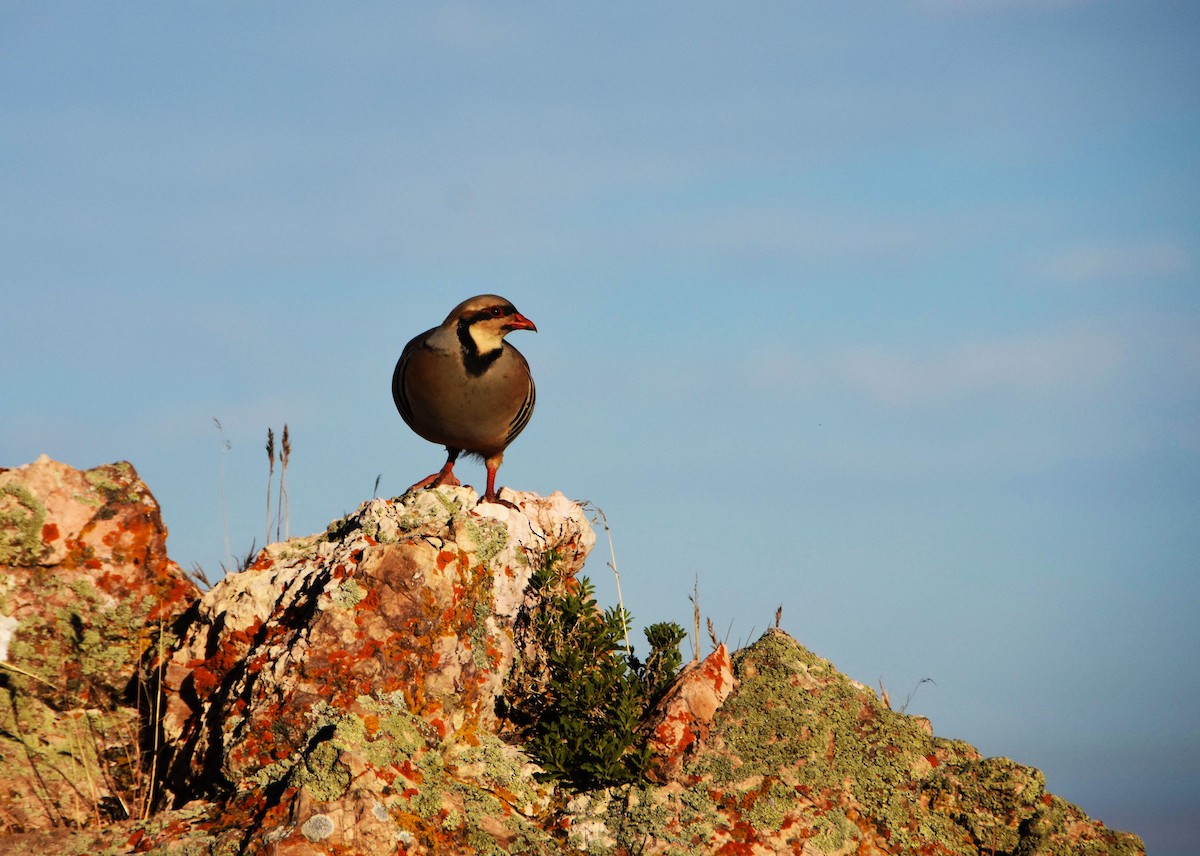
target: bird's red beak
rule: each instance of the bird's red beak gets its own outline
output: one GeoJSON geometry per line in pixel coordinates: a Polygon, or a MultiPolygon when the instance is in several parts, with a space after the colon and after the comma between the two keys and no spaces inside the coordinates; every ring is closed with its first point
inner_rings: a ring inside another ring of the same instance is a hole
{"type": "Polygon", "coordinates": [[[537,328],[533,322],[518,312],[515,312],[506,326],[509,330],[525,329],[537,332],[537,328]]]}

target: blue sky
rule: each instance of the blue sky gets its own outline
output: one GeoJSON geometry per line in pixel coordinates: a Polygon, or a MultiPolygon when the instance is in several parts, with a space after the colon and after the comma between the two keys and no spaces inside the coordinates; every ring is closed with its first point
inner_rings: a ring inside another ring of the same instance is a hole
{"type": "MultiPolygon", "coordinates": [[[[379,492],[392,496],[441,465],[441,451],[407,432],[390,402],[389,376],[402,344],[473,293],[500,292],[539,326],[513,336],[538,378],[539,409],[501,468],[501,484],[595,501],[611,521],[625,602],[640,623],[689,620],[694,581],[703,611],[731,644],[753,640],[783,604],[783,627],[852,676],[902,699],[926,676],[908,711],[931,717],[936,732],[1046,770],[1050,788],[1111,825],[1144,835],[1153,853],[1183,852],[1200,834],[1198,612],[1200,592],[1200,8],[1192,4],[1069,0],[930,0],[886,3],[498,4],[0,3],[0,334],[0,466],[18,466],[43,453],[81,468],[130,459],[162,503],[174,559],[213,574],[264,535],[267,427],[291,426],[290,533],[306,535],[379,492]]],[[[616,598],[605,554],[588,563],[605,604],[616,598]]],[[[481,486],[483,467],[468,462],[460,474],[481,486]]]]}

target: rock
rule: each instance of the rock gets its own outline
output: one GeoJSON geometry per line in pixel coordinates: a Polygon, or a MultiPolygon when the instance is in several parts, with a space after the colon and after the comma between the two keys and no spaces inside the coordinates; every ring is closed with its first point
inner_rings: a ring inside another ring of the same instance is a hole
{"type": "Polygon", "coordinates": [[[685,761],[696,756],[707,743],[716,712],[734,689],[734,678],[729,654],[725,645],[721,644],[705,660],[685,666],[649,718],[647,729],[653,759],[647,776],[653,781],[662,784],[681,778],[685,761]]]}
{"type": "Polygon", "coordinates": [[[642,723],[650,759],[650,781],[582,791],[545,777],[503,715],[507,693],[548,660],[529,617],[550,607],[530,580],[536,568],[551,568],[566,581],[579,572],[595,538],[582,507],[560,495],[516,494],[519,509],[476,504],[470,488],[442,489],[365,503],[322,533],[266,547],[252,564],[201,595],[166,557],[157,505],[126,464],[80,473],[43,459],[29,467],[0,473],[0,554],[8,564],[0,589],[0,687],[8,698],[0,713],[0,833],[43,829],[0,837],[0,853],[309,854],[607,853],[871,854],[1144,854],[1138,837],[1106,829],[1046,789],[1041,771],[1001,758],[985,758],[966,743],[935,736],[929,720],[903,715],[778,629],[732,655],[723,647],[681,671],[642,723]],[[138,702],[146,685],[161,686],[161,694],[138,702]]]}
{"type": "Polygon", "coordinates": [[[165,638],[163,630],[196,599],[199,590],[166,555],[166,532],[157,503],[130,464],[121,462],[82,472],[43,456],[25,467],[0,471],[0,795],[0,833],[94,826],[140,813],[152,797],[149,775],[141,763],[139,710],[146,710],[151,695],[137,678],[142,655],[165,638]]]}
{"type": "Polygon", "coordinates": [[[532,821],[546,808],[549,789],[532,782],[530,759],[498,739],[496,705],[516,652],[513,630],[534,568],[553,557],[570,575],[579,570],[595,539],[581,507],[560,495],[515,494],[520,512],[499,505],[476,506],[477,495],[468,487],[416,493],[404,501],[373,499],[320,535],[270,546],[244,572],[228,576],[203,597],[167,667],[166,756],[167,783],[177,802],[198,798],[224,800],[226,823],[263,830],[255,840],[280,852],[309,852],[316,843],[352,847],[359,853],[393,853],[399,839],[438,853],[482,839],[511,843],[550,840],[532,821]]]}
{"type": "Polygon", "coordinates": [[[669,782],[633,787],[614,811],[611,797],[574,805],[570,813],[571,827],[595,839],[595,823],[604,823],[608,842],[619,852],[666,854],[738,852],[750,854],[801,853],[811,856],[918,853],[1142,854],[1145,848],[1136,836],[1111,831],[1089,820],[1079,809],[1045,792],[1042,772],[1001,758],[983,758],[966,743],[932,737],[924,719],[890,711],[869,689],[845,676],[780,630],[772,630],[732,658],[733,688],[712,716],[705,735],[689,745],[669,782]]]}

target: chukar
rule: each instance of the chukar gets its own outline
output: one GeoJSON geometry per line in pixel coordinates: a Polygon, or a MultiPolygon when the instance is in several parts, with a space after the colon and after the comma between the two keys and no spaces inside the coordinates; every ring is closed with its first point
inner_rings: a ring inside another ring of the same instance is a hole
{"type": "Polygon", "coordinates": [[[408,491],[442,485],[459,485],[452,468],[461,452],[483,458],[487,475],[486,491],[479,501],[515,505],[498,497],[494,481],[506,448],[528,423],[535,404],[535,387],[526,359],[503,338],[512,330],[536,330],[534,323],[519,313],[509,301],[496,295],[477,295],[457,305],[441,325],[417,336],[406,345],[395,367],[392,383],[393,398],[403,420],[420,437],[445,446],[449,457],[440,471],[414,484],[408,491]]]}

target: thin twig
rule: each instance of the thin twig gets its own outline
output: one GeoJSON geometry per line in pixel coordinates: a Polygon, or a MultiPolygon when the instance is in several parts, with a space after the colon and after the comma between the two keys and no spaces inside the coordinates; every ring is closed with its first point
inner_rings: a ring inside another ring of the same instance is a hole
{"type": "Polygon", "coordinates": [[[22,668],[2,660],[0,660],[0,668],[3,668],[37,681],[51,689],[57,690],[56,686],[37,675],[22,668]]]}
{"type": "Polygon", "coordinates": [[[155,695],[154,700],[154,713],[153,726],[154,732],[149,784],[143,805],[142,819],[146,820],[150,817],[155,797],[154,791],[156,782],[160,735],[161,731],[161,706],[163,695],[162,685],[165,665],[164,658],[165,644],[164,619],[160,608],[159,620],[157,668],[157,682],[153,689],[155,695]]]}
{"type": "Polygon", "coordinates": [[[920,686],[925,683],[937,684],[932,678],[926,677],[920,680],[909,693],[906,697],[904,702],[900,709],[900,713],[905,713],[908,707],[920,686]]]}
{"type": "Polygon", "coordinates": [[[231,443],[225,437],[221,423],[215,415],[212,419],[219,433],[221,442],[221,453],[219,469],[219,491],[223,533],[226,559],[232,564],[232,559],[228,523],[228,515],[225,491],[225,463],[227,453],[231,447],[231,443]]]}
{"type": "MultiPolygon", "coordinates": [[[[11,686],[6,686],[13,717],[13,727],[18,742],[24,751],[26,759],[30,767],[33,779],[30,789],[41,803],[46,815],[54,826],[66,825],[67,819],[58,801],[53,798],[48,784],[43,775],[37,760],[41,753],[35,750],[30,738],[26,736],[21,726],[20,715],[17,704],[17,695],[11,686]]],[[[0,665],[11,665],[1,662],[0,665]]],[[[27,675],[23,670],[18,670],[27,675]]]]}
{"type": "MultiPolygon", "coordinates": [[[[99,807],[100,795],[87,758],[87,751],[80,733],[78,718],[74,713],[67,718],[71,724],[71,736],[74,740],[71,744],[71,756],[83,770],[84,776],[90,792],[90,800],[97,826],[100,824],[99,807]],[[78,748],[78,756],[74,753],[78,748]]],[[[78,715],[87,716],[86,711],[78,715]]]]}

